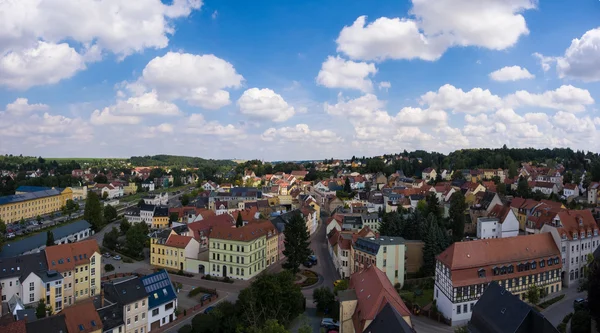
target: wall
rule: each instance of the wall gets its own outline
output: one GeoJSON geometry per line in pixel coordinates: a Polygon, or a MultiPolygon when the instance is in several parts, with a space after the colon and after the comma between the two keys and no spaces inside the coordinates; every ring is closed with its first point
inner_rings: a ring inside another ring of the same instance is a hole
{"type": "Polygon", "coordinates": [[[39,276],[31,272],[28,277],[23,281],[22,294],[23,292],[22,298],[24,305],[35,304],[39,301],[43,289],[42,286],[42,281],[39,276]],[[30,285],[33,281],[33,291],[30,291],[30,285]],[[30,294],[33,294],[33,302],[30,302],[30,294]]]}
{"type": "Polygon", "coordinates": [[[405,266],[406,273],[417,273],[421,268],[423,264],[423,252],[424,242],[420,241],[406,241],[405,246],[406,244],[406,268],[405,266]]]}
{"type": "Polygon", "coordinates": [[[20,293],[21,287],[20,289],[19,281],[18,277],[12,277],[10,278],[4,279],[0,281],[2,288],[2,297],[6,299],[3,299],[2,302],[7,302],[14,295],[18,293],[20,293]]]}

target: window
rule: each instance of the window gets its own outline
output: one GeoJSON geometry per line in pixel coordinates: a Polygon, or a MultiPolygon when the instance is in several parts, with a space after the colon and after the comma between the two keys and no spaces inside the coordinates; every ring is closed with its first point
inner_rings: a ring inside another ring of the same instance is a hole
{"type": "Polygon", "coordinates": [[[152,310],[152,316],[155,316],[159,314],[159,308],[156,308],[152,310]]]}
{"type": "Polygon", "coordinates": [[[478,273],[479,278],[484,278],[485,276],[485,271],[484,269],[480,269],[479,268],[478,273]]]}
{"type": "Polygon", "coordinates": [[[461,305],[457,306],[457,314],[461,314],[461,306],[459,306],[461,305]]]}
{"type": "Polygon", "coordinates": [[[387,247],[384,246],[383,249],[383,253],[387,253],[387,247]]]}
{"type": "Polygon", "coordinates": [[[131,307],[129,304],[127,307],[127,312],[129,312],[131,307]]]}
{"type": "Polygon", "coordinates": [[[465,313],[469,312],[467,310],[468,305],[466,304],[464,304],[463,307],[463,312],[465,313]]]}
{"type": "Polygon", "coordinates": [[[130,325],[131,320],[129,317],[127,320],[127,325],[130,325]]]}
{"type": "Polygon", "coordinates": [[[142,306],[145,306],[145,300],[142,300],[142,306]]]}
{"type": "Polygon", "coordinates": [[[34,282],[31,282],[29,285],[29,291],[34,291],[34,282]]]}
{"type": "Polygon", "coordinates": [[[138,302],[136,302],[134,306],[135,309],[138,309],[138,302]]]}
{"type": "Polygon", "coordinates": [[[173,302],[171,302],[165,305],[165,310],[167,310],[172,309],[174,305],[173,302]]]}
{"type": "Polygon", "coordinates": [[[546,267],[545,266],[545,262],[546,261],[542,260],[538,263],[540,264],[540,268],[546,267]]]}
{"type": "Polygon", "coordinates": [[[383,261],[383,265],[385,268],[386,264],[386,259],[384,259],[383,261]]]}
{"type": "Polygon", "coordinates": [[[145,319],[145,312],[142,312],[142,319],[145,319]]]}
{"type": "Polygon", "coordinates": [[[138,315],[136,315],[134,319],[134,320],[137,324],[138,320],[138,315]]]}

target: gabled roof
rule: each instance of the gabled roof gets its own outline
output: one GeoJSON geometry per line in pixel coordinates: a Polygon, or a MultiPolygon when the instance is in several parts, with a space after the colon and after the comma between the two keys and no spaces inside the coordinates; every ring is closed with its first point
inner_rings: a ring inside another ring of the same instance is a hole
{"type": "Polygon", "coordinates": [[[65,320],[68,332],[85,333],[94,332],[103,328],[103,324],[96,310],[92,301],[86,301],[65,308],[61,311],[65,316],[65,320]]]}
{"type": "Polygon", "coordinates": [[[187,236],[183,236],[175,234],[171,234],[168,238],[165,244],[166,246],[179,248],[184,249],[186,248],[189,243],[193,238],[194,237],[187,236]]]}
{"type": "Polygon", "coordinates": [[[166,270],[163,269],[155,273],[141,278],[141,281],[144,287],[148,297],[148,311],[156,307],[167,303],[177,298],[175,291],[166,270]]]}
{"type": "MultiPolygon", "coordinates": [[[[2,331],[2,333],[27,333],[26,322],[26,320],[18,320],[7,325],[3,326],[0,327],[0,331],[2,331]]],[[[34,322],[35,320],[35,314],[33,318],[34,322]]]]}
{"type": "Polygon", "coordinates": [[[558,331],[544,316],[522,301],[518,297],[513,295],[495,282],[491,282],[487,287],[482,295],[476,303],[474,307],[468,327],[469,332],[474,333],[518,333],[522,332],[535,333],[552,333],[558,331]]]}
{"type": "Polygon", "coordinates": [[[54,316],[43,318],[26,324],[27,333],[37,333],[41,332],[48,333],[68,333],[67,328],[65,316],[64,314],[60,314],[54,316]]]}
{"type": "Polygon", "coordinates": [[[593,230],[598,230],[598,226],[590,210],[564,210],[557,214],[563,227],[558,229],[559,233],[561,234],[565,233],[567,238],[572,239],[574,234],[578,234],[582,232],[593,232],[593,230]]]}
{"type": "Polygon", "coordinates": [[[47,268],[45,252],[31,254],[6,258],[0,259],[0,280],[12,277],[18,277],[22,283],[32,272],[38,275],[40,275],[47,270],[47,268]]]}
{"type": "Polygon", "coordinates": [[[112,302],[116,302],[122,305],[125,305],[147,298],[147,294],[141,281],[139,277],[135,277],[123,280],[105,283],[104,288],[105,292],[105,296],[108,300],[112,302]]]}
{"type": "Polygon", "coordinates": [[[397,310],[388,303],[383,307],[383,308],[364,331],[364,333],[392,332],[401,333],[409,333],[416,332],[410,326],[403,318],[397,310]]]}
{"type": "Polygon", "coordinates": [[[498,218],[499,223],[503,223],[508,215],[511,211],[510,207],[500,204],[496,204],[492,209],[489,214],[488,217],[498,218]]]}
{"type": "Polygon", "coordinates": [[[267,235],[269,231],[275,232],[275,228],[271,222],[266,220],[254,223],[250,223],[244,226],[237,228],[233,226],[231,227],[218,226],[213,229],[210,234],[210,238],[225,240],[248,242],[267,235]]]}
{"type": "Polygon", "coordinates": [[[235,225],[235,221],[230,214],[222,214],[218,215],[210,216],[200,221],[188,224],[188,228],[193,232],[193,236],[195,239],[199,239],[203,236],[208,236],[213,228],[220,227],[230,227],[235,225]]]}
{"type": "Polygon", "coordinates": [[[48,269],[63,272],[72,270],[77,266],[89,263],[91,257],[95,252],[99,253],[99,249],[97,241],[93,239],[89,239],[78,242],[56,245],[45,248],[48,269]]]}

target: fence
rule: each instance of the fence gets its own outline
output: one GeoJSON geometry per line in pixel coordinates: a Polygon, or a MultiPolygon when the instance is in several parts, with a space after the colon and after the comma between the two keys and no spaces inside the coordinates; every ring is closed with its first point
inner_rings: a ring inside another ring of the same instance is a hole
{"type": "Polygon", "coordinates": [[[127,272],[129,273],[115,273],[110,275],[104,276],[100,279],[103,281],[108,281],[113,279],[131,276],[135,276],[140,277],[144,276],[144,275],[137,273],[131,273],[127,272]]]}
{"type": "Polygon", "coordinates": [[[155,330],[152,330],[152,332],[162,333],[163,332],[171,332],[173,327],[177,325],[182,321],[194,316],[207,307],[215,300],[219,298],[218,292],[217,294],[213,295],[206,301],[201,300],[201,304],[198,304],[180,313],[174,321],[155,330]]]}

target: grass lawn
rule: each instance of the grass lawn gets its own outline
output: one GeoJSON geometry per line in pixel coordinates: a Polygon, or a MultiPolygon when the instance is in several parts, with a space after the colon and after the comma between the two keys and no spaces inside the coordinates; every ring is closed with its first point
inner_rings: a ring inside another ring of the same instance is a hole
{"type": "Polygon", "coordinates": [[[417,304],[421,307],[423,307],[433,301],[433,289],[425,289],[421,291],[423,292],[423,293],[415,298],[414,293],[413,291],[403,290],[401,290],[399,294],[403,300],[411,300],[409,301],[413,302],[413,298],[417,304]]]}

